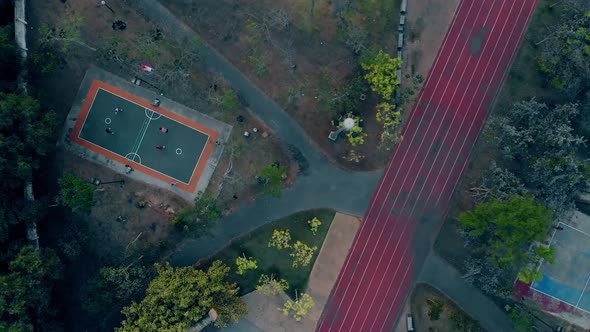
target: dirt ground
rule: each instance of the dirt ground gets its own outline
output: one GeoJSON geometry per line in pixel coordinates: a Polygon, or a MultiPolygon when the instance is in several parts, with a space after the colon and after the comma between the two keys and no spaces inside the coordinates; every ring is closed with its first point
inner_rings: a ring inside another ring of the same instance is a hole
{"type": "MultiPolygon", "coordinates": [[[[209,189],[226,213],[255,198],[259,190],[254,176],[259,169],[275,162],[289,166],[288,186],[297,174],[297,167],[269,129],[242,108],[223,112],[217,103],[227,87],[222,78],[205,70],[194,54],[184,54],[181,46],[127,7],[125,2],[108,2],[116,14],[111,13],[107,8],[95,6],[99,2],[61,1],[35,1],[28,5],[29,41],[29,53],[32,60],[32,94],[37,96],[47,108],[55,110],[61,120],[65,120],[85,72],[91,63],[124,78],[138,76],[163,89],[167,97],[234,126],[227,146],[211,180],[209,189]],[[64,22],[73,18],[80,18],[79,39],[88,46],[72,42],[64,52],[65,41],[55,40],[47,42],[49,53],[42,53],[40,27],[44,24],[55,29],[54,37],[61,38],[60,30],[71,28],[64,22]],[[140,71],[139,66],[142,60],[149,60],[154,67],[163,69],[149,76],[140,71]],[[111,26],[114,20],[121,20],[127,23],[127,30],[115,31],[111,26]],[[255,126],[259,132],[247,138],[243,136],[245,130],[251,131],[255,126]]],[[[101,266],[122,264],[139,257],[146,263],[157,261],[162,253],[173,247],[182,234],[174,231],[171,221],[176,214],[191,203],[174,196],[171,192],[132,180],[88,160],[82,159],[57,149],[43,161],[42,171],[36,175],[36,197],[54,197],[58,190],[56,181],[65,170],[85,179],[98,178],[104,182],[125,179],[124,186],[109,184],[101,185],[95,194],[96,204],[89,215],[72,216],[56,206],[50,214],[50,222],[39,226],[43,244],[58,248],[69,263],[63,287],[65,315],[67,330],[101,330],[81,310],[79,293],[87,281],[101,266]],[[141,200],[147,201],[149,206],[138,210],[136,203],[141,200]]],[[[118,313],[121,308],[112,308],[112,322],[118,323],[118,313]]]]}
{"type": "Polygon", "coordinates": [[[339,116],[325,110],[321,99],[322,93],[343,84],[359,74],[356,56],[345,44],[339,31],[339,12],[345,12],[354,20],[359,20],[359,26],[370,25],[368,19],[378,22],[385,20],[384,28],[378,31],[369,31],[366,46],[373,43],[383,48],[391,54],[395,54],[399,1],[365,1],[374,4],[386,4],[387,8],[375,9],[376,17],[354,16],[359,10],[351,2],[338,0],[290,1],[250,0],[237,2],[225,0],[210,0],[195,2],[187,0],[166,0],[161,2],[204,38],[207,43],[218,50],[290,114],[323,149],[337,161],[352,169],[367,170],[383,167],[387,161],[390,151],[377,148],[380,132],[380,124],[376,122],[374,108],[377,98],[368,98],[356,111],[364,120],[364,129],[369,134],[364,145],[353,149],[366,157],[357,164],[342,159],[352,148],[342,137],[336,144],[327,138],[330,131],[334,129],[330,121],[339,116]],[[384,12],[391,13],[385,18],[384,12]]]}
{"type": "MultiPolygon", "coordinates": [[[[256,291],[248,294],[243,297],[250,311],[248,315],[243,318],[249,325],[253,325],[263,331],[313,331],[315,328],[342,266],[350,247],[361,224],[359,218],[337,213],[334,218],[319,253],[311,273],[306,293],[311,295],[315,302],[314,306],[302,321],[298,322],[291,318],[285,316],[277,310],[289,297],[284,293],[273,296],[267,296],[256,291]]],[[[229,331],[238,331],[244,327],[239,325],[230,328],[229,331]]]]}
{"type": "Polygon", "coordinates": [[[464,329],[464,331],[482,331],[480,327],[468,317],[451,301],[442,294],[430,286],[423,284],[418,284],[411,295],[411,305],[414,324],[416,332],[444,332],[463,331],[456,327],[455,321],[461,320],[471,325],[473,329],[464,329]],[[440,318],[434,321],[430,319],[428,314],[429,308],[428,301],[440,301],[444,303],[440,318]]]}

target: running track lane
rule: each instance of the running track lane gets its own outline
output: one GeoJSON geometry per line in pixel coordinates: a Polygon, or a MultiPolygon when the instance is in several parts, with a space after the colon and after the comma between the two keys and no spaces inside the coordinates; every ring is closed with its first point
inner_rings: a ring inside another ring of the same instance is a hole
{"type": "Polygon", "coordinates": [[[458,8],[421,94],[404,131],[404,140],[399,144],[381,181],[335,285],[318,325],[318,331],[388,331],[392,329],[411,288],[415,275],[419,272],[448,208],[450,199],[470,159],[472,149],[482,128],[493,100],[508,72],[511,63],[522,40],[528,22],[537,4],[537,0],[463,0],[458,8]]]}

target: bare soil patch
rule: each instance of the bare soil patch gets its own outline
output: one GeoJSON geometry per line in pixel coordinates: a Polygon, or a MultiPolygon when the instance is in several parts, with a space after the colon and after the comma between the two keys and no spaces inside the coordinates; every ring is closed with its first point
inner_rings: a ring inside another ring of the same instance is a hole
{"type": "MultiPolygon", "coordinates": [[[[297,168],[273,134],[262,123],[240,107],[224,110],[219,101],[225,92],[226,85],[223,79],[208,71],[198,62],[198,55],[182,53],[182,47],[155,26],[128,8],[125,2],[108,2],[115,14],[103,6],[95,6],[99,2],[61,1],[33,1],[29,6],[29,48],[31,59],[32,91],[48,108],[55,110],[61,120],[65,120],[84,74],[91,63],[124,78],[139,77],[164,90],[166,96],[170,98],[234,126],[232,134],[208,188],[227,213],[238,206],[254,199],[259,190],[254,175],[259,169],[275,162],[289,166],[288,185],[297,174],[297,168]],[[80,17],[79,39],[88,46],[73,43],[63,52],[63,41],[52,41],[41,47],[39,28],[45,23],[57,37],[67,27],[66,20],[80,17]],[[149,61],[156,69],[156,74],[147,75],[140,70],[141,61],[149,61]],[[127,29],[115,31],[111,26],[115,20],[123,20],[127,25],[127,29]],[[245,130],[252,132],[252,127],[260,130],[247,138],[243,136],[245,130]],[[234,152],[229,173],[231,150],[234,152]]],[[[129,264],[139,259],[147,265],[160,260],[166,251],[173,248],[183,234],[176,232],[171,222],[175,215],[190,204],[166,190],[132,180],[88,160],[82,159],[57,149],[43,161],[43,168],[35,180],[37,197],[54,197],[58,191],[56,180],[67,170],[84,179],[99,178],[104,182],[125,179],[125,185],[111,184],[100,185],[95,195],[96,203],[90,215],[72,215],[64,209],[57,207],[52,208],[47,222],[39,226],[42,245],[57,248],[67,263],[64,280],[59,289],[65,330],[88,331],[110,330],[120,322],[119,307],[114,304],[99,316],[92,316],[82,309],[85,300],[82,295],[89,279],[96,275],[100,267],[107,265],[129,264]],[[139,200],[149,204],[143,209],[137,208],[139,200]]]]}
{"type": "Polygon", "coordinates": [[[390,152],[383,149],[376,149],[381,131],[381,125],[376,121],[374,108],[377,98],[368,98],[354,111],[364,119],[364,130],[369,134],[364,144],[353,149],[366,157],[357,163],[343,159],[351,149],[350,145],[342,138],[336,144],[327,138],[330,131],[335,129],[331,121],[339,115],[327,112],[323,95],[329,90],[342,85],[361,74],[357,62],[357,56],[346,43],[348,37],[344,35],[342,22],[347,18],[351,26],[368,27],[362,31],[365,35],[364,46],[378,45],[391,54],[395,54],[399,1],[372,0],[355,3],[337,0],[291,1],[249,0],[237,2],[225,0],[216,1],[210,0],[196,2],[185,0],[166,0],[161,2],[194,30],[210,45],[219,51],[292,116],[315,142],[335,160],[352,169],[367,170],[383,167],[387,161],[390,152]]]}
{"type": "Polygon", "coordinates": [[[469,317],[449,299],[435,289],[425,284],[418,284],[412,294],[411,299],[411,307],[415,329],[418,332],[426,331],[430,332],[479,331],[483,331],[479,325],[469,317]],[[438,310],[434,307],[439,306],[438,310]]]}

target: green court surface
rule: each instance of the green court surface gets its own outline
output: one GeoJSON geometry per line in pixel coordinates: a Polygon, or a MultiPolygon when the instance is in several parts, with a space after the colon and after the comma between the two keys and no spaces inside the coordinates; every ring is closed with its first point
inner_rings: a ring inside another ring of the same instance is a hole
{"type": "Polygon", "coordinates": [[[187,184],[190,183],[208,140],[208,135],[170,117],[156,111],[158,107],[147,108],[132,101],[99,88],[93,101],[79,136],[82,139],[133,162],[140,164],[154,171],[187,184]],[[161,132],[160,127],[168,128],[168,133],[161,132]],[[118,113],[114,112],[117,107],[123,110],[118,113]],[[162,151],[155,146],[166,146],[162,151]],[[107,133],[108,128],[113,134],[107,133]]]}

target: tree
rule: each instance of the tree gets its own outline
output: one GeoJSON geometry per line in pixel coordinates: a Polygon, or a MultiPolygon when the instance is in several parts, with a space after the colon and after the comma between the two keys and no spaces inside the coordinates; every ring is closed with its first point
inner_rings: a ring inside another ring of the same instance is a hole
{"type": "Polygon", "coordinates": [[[49,308],[50,298],[53,283],[61,277],[61,264],[57,256],[53,251],[48,249],[36,250],[29,246],[24,246],[16,256],[8,265],[8,273],[0,275],[0,331],[31,331],[37,329],[36,325],[42,322],[49,308]]]}
{"type": "Polygon", "coordinates": [[[479,204],[474,210],[459,214],[459,220],[463,228],[467,231],[468,235],[476,239],[479,245],[475,250],[482,253],[493,263],[499,267],[505,268],[511,266],[520,267],[530,262],[534,257],[530,252],[530,247],[534,242],[543,240],[551,224],[552,211],[543,205],[538,203],[531,197],[512,196],[506,202],[497,199],[479,204]]]}
{"type": "Polygon", "coordinates": [[[259,182],[263,187],[262,194],[276,197],[280,197],[282,194],[282,189],[284,182],[284,178],[286,175],[288,170],[287,166],[281,166],[275,163],[275,164],[262,168],[259,172],[258,176],[259,182]]]}
{"type": "Polygon", "coordinates": [[[262,274],[259,279],[256,289],[266,295],[275,295],[281,292],[286,291],[289,287],[288,282],[284,279],[276,279],[274,274],[268,275],[262,274]]]}
{"type": "Polygon", "coordinates": [[[315,252],[318,249],[317,246],[310,247],[307,245],[299,241],[297,241],[293,246],[293,250],[290,255],[293,259],[292,265],[295,269],[300,266],[304,267],[310,264],[312,258],[315,252]]]}
{"type": "Polygon", "coordinates": [[[38,100],[30,97],[24,97],[14,94],[0,93],[0,140],[0,160],[8,160],[13,161],[0,163],[0,174],[7,190],[12,191],[21,188],[23,181],[29,181],[33,171],[39,167],[39,158],[46,155],[51,147],[58,120],[55,112],[44,110],[38,100]]]}
{"type": "Polygon", "coordinates": [[[316,235],[317,232],[319,227],[322,223],[317,217],[315,217],[312,219],[307,221],[307,222],[310,226],[310,228],[313,234],[316,235]]]}
{"type": "Polygon", "coordinates": [[[584,1],[568,1],[569,6],[562,6],[562,17],[558,24],[553,25],[553,31],[545,34],[543,39],[538,44],[542,47],[536,62],[541,72],[546,75],[549,82],[553,87],[564,92],[569,98],[574,99],[582,92],[587,91],[590,86],[588,82],[590,75],[590,14],[584,1]]]}
{"type": "Polygon", "coordinates": [[[70,16],[65,20],[63,25],[59,30],[49,27],[46,23],[42,23],[39,28],[39,33],[41,46],[54,41],[58,41],[62,42],[61,52],[67,53],[74,42],[85,47],[93,51],[97,51],[81,41],[81,29],[83,21],[82,17],[78,16],[70,16]]]}
{"type": "Polygon", "coordinates": [[[519,308],[515,307],[510,310],[509,316],[513,323],[516,330],[524,332],[532,331],[534,326],[532,316],[523,310],[519,308]]]}
{"type": "Polygon", "coordinates": [[[484,174],[480,183],[470,188],[471,195],[477,202],[486,201],[492,199],[506,200],[512,195],[523,196],[528,194],[528,190],[524,186],[520,178],[510,171],[506,169],[499,167],[495,161],[492,161],[488,170],[484,174]]]}
{"type": "Polygon", "coordinates": [[[394,92],[398,87],[400,83],[396,73],[402,66],[402,61],[398,58],[393,58],[382,50],[368,50],[361,56],[360,61],[361,68],[366,71],[365,78],[369,83],[372,90],[379,94],[383,99],[387,101],[391,100],[394,92]]]}
{"type": "Polygon", "coordinates": [[[196,227],[200,229],[207,227],[216,221],[221,217],[221,210],[217,205],[216,199],[209,193],[202,193],[195,197],[195,205],[184,210],[173,220],[173,224],[187,228],[196,227]]]}
{"type": "Polygon", "coordinates": [[[137,265],[133,264],[126,266],[106,266],[101,268],[98,275],[89,282],[83,293],[83,306],[86,311],[93,313],[98,313],[106,307],[118,304],[128,303],[129,300],[139,295],[143,290],[148,281],[150,274],[146,266],[139,264],[137,265]]]}
{"type": "Polygon", "coordinates": [[[0,73],[2,73],[0,80],[0,91],[12,91],[16,89],[15,83],[20,70],[20,63],[16,46],[13,39],[14,33],[13,28],[10,24],[6,26],[0,27],[0,73]]]}
{"type": "Polygon", "coordinates": [[[531,189],[531,194],[543,202],[550,208],[555,210],[555,216],[559,218],[567,218],[568,212],[574,208],[573,203],[578,193],[587,187],[586,171],[587,167],[576,155],[585,142],[584,137],[573,135],[572,121],[579,113],[577,104],[560,105],[551,108],[534,100],[515,103],[506,115],[494,118],[486,131],[486,135],[502,152],[505,159],[518,164],[515,174],[521,179],[525,187],[531,189]]]}
{"type": "Polygon", "coordinates": [[[476,323],[476,322],[467,317],[464,313],[457,309],[453,309],[450,314],[449,318],[453,325],[455,331],[476,332],[481,330],[476,323]]]}
{"type": "Polygon", "coordinates": [[[401,121],[401,111],[397,109],[395,105],[385,102],[384,102],[377,105],[376,110],[376,117],[377,121],[383,125],[383,130],[380,139],[380,145],[387,150],[389,150],[394,146],[401,140],[401,136],[397,129],[400,127],[401,121]]]}
{"type": "Polygon", "coordinates": [[[203,317],[212,308],[218,312],[219,317],[215,324],[219,327],[224,327],[231,322],[235,322],[247,312],[246,306],[238,295],[239,289],[235,283],[231,283],[226,280],[230,269],[220,261],[215,261],[205,272],[192,267],[172,268],[168,262],[163,266],[154,264],[158,274],[149,284],[146,297],[139,303],[135,302],[122,310],[125,319],[116,331],[185,331],[203,317]]]}
{"type": "Polygon", "coordinates": [[[274,229],[271,238],[268,244],[268,247],[274,247],[280,250],[281,249],[290,248],[291,246],[290,242],[291,240],[290,230],[280,230],[274,229]]]}
{"type": "Polygon", "coordinates": [[[366,81],[359,75],[349,80],[343,85],[335,88],[331,88],[332,82],[329,72],[323,72],[321,78],[323,81],[319,89],[319,95],[320,101],[325,103],[329,111],[340,114],[354,112],[365,98],[368,91],[368,87],[366,81]],[[324,88],[328,86],[328,90],[324,88]]]}
{"type": "Polygon", "coordinates": [[[235,272],[239,275],[243,275],[245,274],[247,270],[254,270],[258,268],[256,260],[255,260],[251,258],[247,258],[244,253],[243,256],[238,256],[236,259],[237,272],[235,272]]]}
{"type": "MultiPolygon", "coordinates": [[[[353,147],[364,144],[364,140],[367,136],[366,131],[365,133],[361,124],[363,120],[360,117],[350,114],[345,118],[353,118],[355,123],[352,129],[346,131],[346,135],[349,142],[353,147]]],[[[340,128],[343,126],[344,118],[339,124],[340,128]]]]}
{"type": "Polygon", "coordinates": [[[444,309],[444,306],[445,302],[441,299],[437,299],[429,298],[431,299],[427,299],[426,303],[428,307],[428,315],[430,320],[433,321],[440,319],[440,315],[441,315],[444,309]]]}
{"type": "Polygon", "coordinates": [[[225,88],[223,92],[220,103],[220,107],[221,111],[226,112],[232,112],[238,109],[240,104],[239,99],[237,93],[233,90],[229,88],[225,88]]]}
{"type": "Polygon", "coordinates": [[[309,294],[305,293],[301,293],[301,298],[297,297],[295,301],[290,300],[289,298],[282,308],[277,309],[282,312],[285,316],[291,316],[297,321],[301,321],[307,314],[309,310],[315,306],[315,303],[313,299],[309,294]]]}
{"type": "Polygon", "coordinates": [[[542,262],[546,261],[552,264],[556,264],[555,254],[557,250],[553,247],[540,245],[532,250],[532,256],[531,261],[528,266],[521,271],[518,276],[519,280],[520,280],[526,283],[531,283],[537,280],[542,280],[543,276],[541,272],[538,269],[538,268],[542,262]]]}
{"type": "Polygon", "coordinates": [[[64,205],[69,207],[73,210],[77,210],[88,213],[94,204],[94,194],[95,188],[91,183],[83,179],[76,177],[73,173],[66,172],[58,181],[60,188],[60,194],[59,199],[64,205]]]}

